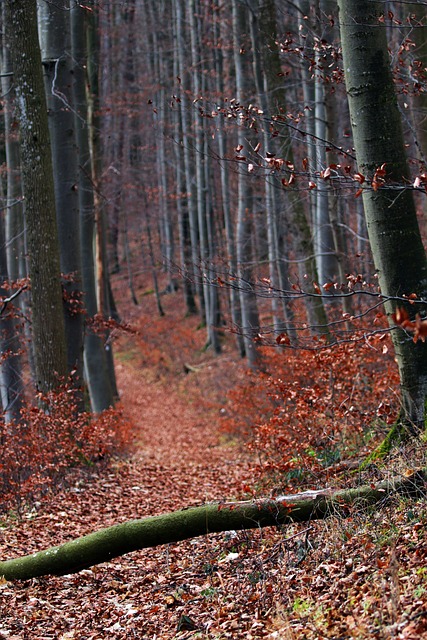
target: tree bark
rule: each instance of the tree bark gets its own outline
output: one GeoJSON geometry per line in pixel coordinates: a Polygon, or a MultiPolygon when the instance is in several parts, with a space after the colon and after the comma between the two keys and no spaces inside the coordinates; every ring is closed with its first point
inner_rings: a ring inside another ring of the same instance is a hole
{"type": "Polygon", "coordinates": [[[10,34],[15,87],[19,113],[22,172],[26,210],[27,245],[32,292],[32,330],[37,389],[46,391],[57,386],[59,378],[67,375],[66,347],[60,274],[58,234],[57,229],[52,164],[39,42],[38,43],[36,4],[35,0],[7,0],[6,11],[12,27],[10,34]]]}
{"type": "Polygon", "coordinates": [[[0,562],[0,575],[7,580],[23,580],[45,575],[59,575],[70,574],[136,550],[177,542],[187,539],[224,531],[253,529],[268,526],[280,527],[289,524],[327,518],[331,515],[345,517],[351,514],[351,509],[354,505],[359,512],[364,507],[382,502],[388,496],[396,494],[411,496],[425,491],[427,468],[413,473],[410,477],[387,480],[374,486],[368,485],[334,492],[330,489],[311,491],[270,499],[248,502],[213,503],[116,525],[98,531],[58,546],[22,557],[0,562]]]}
{"type": "MultiPolygon", "coordinates": [[[[216,136],[220,161],[219,166],[220,174],[221,196],[222,211],[224,220],[228,270],[228,275],[235,279],[237,272],[237,264],[234,225],[232,214],[232,202],[230,194],[230,181],[226,158],[227,154],[227,134],[224,117],[218,121],[216,136]]],[[[214,59],[217,95],[221,108],[225,108],[224,57],[221,44],[226,38],[224,20],[218,0],[216,0],[214,19],[214,36],[215,40],[214,59]]],[[[235,287],[229,287],[229,303],[232,327],[240,327],[242,323],[239,294],[235,287]]],[[[245,357],[245,346],[243,336],[237,331],[236,336],[236,346],[241,357],[245,357]]]]}
{"type": "MultiPolygon", "coordinates": [[[[7,280],[13,281],[26,275],[22,268],[25,263],[24,253],[24,227],[18,134],[12,130],[14,118],[14,93],[10,46],[7,37],[9,26],[6,21],[6,13],[4,3],[2,9],[2,29],[1,68],[2,72],[1,85],[3,100],[5,151],[7,171],[6,204],[4,218],[1,222],[1,236],[0,263],[1,281],[7,280]]],[[[2,322],[1,349],[2,353],[9,351],[10,355],[5,360],[0,367],[1,396],[5,422],[19,421],[23,397],[22,361],[19,353],[21,348],[20,339],[21,325],[9,310],[2,322]]],[[[9,292],[1,288],[1,295],[7,297],[9,292]]],[[[18,299],[17,304],[22,306],[18,299]]]]}
{"type": "MultiPolygon", "coordinates": [[[[253,225],[248,177],[239,170],[237,181],[237,202],[236,240],[237,244],[236,253],[242,322],[242,331],[244,338],[245,351],[250,367],[255,368],[259,366],[259,353],[254,338],[260,330],[257,301],[253,284],[254,280],[253,267],[254,258],[252,248],[253,225]]],[[[245,12],[237,0],[232,1],[233,44],[236,90],[236,96],[238,103],[242,106],[249,93],[247,84],[248,72],[247,66],[244,68],[241,41],[246,28],[245,12]]],[[[236,137],[239,149],[247,148],[247,132],[244,126],[244,113],[238,115],[238,124],[236,137]]]]}
{"type": "MultiPolygon", "coordinates": [[[[79,152],[79,181],[80,237],[82,257],[82,276],[86,310],[89,318],[93,318],[98,312],[96,293],[95,270],[93,245],[95,222],[94,191],[88,124],[88,110],[86,88],[87,77],[85,72],[87,61],[85,9],[73,0],[71,7],[71,19],[72,53],[75,65],[74,70],[75,81],[74,86],[75,120],[76,134],[79,152]]],[[[114,397],[109,378],[105,351],[102,339],[89,327],[86,331],[84,342],[84,364],[92,411],[96,413],[103,411],[114,404],[114,397]]]]}
{"type": "MultiPolygon", "coordinates": [[[[78,160],[73,105],[73,71],[70,53],[71,49],[69,10],[69,0],[62,0],[51,6],[44,2],[39,2],[38,9],[39,32],[41,44],[50,137],[51,142],[58,230],[59,236],[61,272],[66,276],[72,276],[71,280],[65,280],[63,285],[66,293],[72,299],[75,294],[79,294],[81,287],[81,258],[78,189],[78,160]]],[[[74,372],[76,383],[80,388],[83,375],[83,316],[75,311],[68,301],[64,300],[64,317],[67,345],[68,373],[74,372]]]]}
{"type": "MultiPolygon", "coordinates": [[[[348,96],[354,141],[359,170],[367,179],[368,187],[363,189],[363,201],[369,237],[382,294],[387,297],[415,294],[422,299],[427,298],[427,260],[420,233],[412,191],[408,186],[411,182],[407,165],[401,122],[391,71],[386,32],[379,20],[384,10],[383,3],[369,0],[339,0],[340,23],[346,86],[348,96]],[[385,173],[379,185],[375,183],[376,171],[384,165],[385,173]]],[[[392,334],[400,376],[402,397],[402,421],[411,432],[425,429],[425,405],[427,393],[427,343],[420,341],[416,343],[404,331],[397,329],[392,334]]],[[[389,300],[385,305],[390,322],[397,305],[404,306],[401,302],[389,300]]],[[[424,311],[425,305],[408,305],[406,310],[412,318],[416,312],[424,311]]]]}

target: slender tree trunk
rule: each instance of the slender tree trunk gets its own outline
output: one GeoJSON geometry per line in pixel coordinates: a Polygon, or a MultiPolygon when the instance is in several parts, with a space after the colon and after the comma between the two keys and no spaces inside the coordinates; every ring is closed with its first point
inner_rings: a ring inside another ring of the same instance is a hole
{"type": "MultiPolygon", "coordinates": [[[[226,165],[226,138],[225,123],[223,117],[218,121],[217,132],[217,138],[220,162],[220,176],[222,209],[224,218],[228,269],[228,277],[235,278],[237,274],[237,266],[234,224],[232,218],[230,192],[230,185],[228,169],[226,165]]],[[[223,73],[224,69],[223,62],[223,53],[221,48],[223,23],[219,5],[217,1],[214,27],[215,31],[216,45],[214,50],[216,74],[216,85],[219,101],[224,107],[224,82],[223,73]]],[[[231,319],[232,324],[235,328],[240,327],[242,322],[241,315],[240,302],[238,292],[234,287],[230,287],[229,295],[231,319]]],[[[236,337],[237,347],[240,355],[244,358],[245,352],[244,339],[240,332],[236,332],[236,337]]]]}
{"type": "Polygon", "coordinates": [[[7,21],[13,26],[10,32],[14,73],[14,81],[19,112],[22,171],[26,209],[27,244],[32,292],[32,330],[36,379],[36,387],[43,392],[58,386],[58,379],[67,375],[66,346],[60,274],[59,248],[56,215],[52,163],[40,51],[37,29],[37,16],[35,0],[6,0],[7,21]]]}
{"type": "MultiPolygon", "coordinates": [[[[188,197],[184,190],[184,164],[181,144],[182,136],[180,105],[181,97],[178,97],[173,113],[173,123],[175,140],[173,145],[175,162],[176,202],[178,219],[179,237],[180,268],[182,277],[185,303],[188,316],[197,313],[197,307],[194,295],[193,286],[190,276],[191,250],[191,244],[189,220],[188,205],[188,197]]],[[[179,62],[177,53],[178,41],[176,15],[176,7],[174,6],[173,22],[174,30],[174,40],[175,44],[173,65],[175,78],[179,78],[179,62]]],[[[179,90],[176,94],[179,96],[179,90]]]]}
{"type": "Polygon", "coordinates": [[[146,206],[145,217],[145,223],[147,240],[148,250],[150,261],[153,283],[154,290],[156,301],[157,309],[160,317],[165,315],[161,302],[161,300],[158,282],[157,269],[154,253],[153,245],[152,240],[151,225],[151,221],[149,218],[147,207],[146,206]]]}
{"type": "Polygon", "coordinates": [[[427,9],[426,4],[406,2],[399,8],[402,16],[402,20],[411,24],[413,28],[409,34],[409,39],[416,45],[410,52],[413,71],[420,74],[420,79],[411,77],[410,82],[415,84],[418,81],[421,85],[418,92],[411,97],[411,104],[413,117],[415,126],[416,144],[418,150],[418,154],[424,165],[427,165],[427,85],[421,80],[426,78],[427,58],[427,40],[426,36],[427,24],[427,9]],[[410,20],[407,16],[411,16],[410,20]]]}
{"type": "MultiPolygon", "coordinates": [[[[6,38],[10,27],[6,22],[5,4],[2,4],[2,45],[1,84],[4,108],[4,123],[7,176],[6,208],[4,218],[1,222],[1,234],[0,243],[2,247],[0,254],[1,270],[1,276],[3,280],[15,281],[27,274],[21,270],[24,262],[24,227],[20,173],[19,142],[18,133],[13,131],[12,127],[13,123],[14,97],[13,80],[10,48],[6,38]]],[[[19,339],[20,329],[17,319],[6,310],[7,317],[3,318],[2,327],[2,346],[1,350],[3,354],[10,354],[1,366],[2,404],[5,422],[19,421],[23,397],[22,364],[19,353],[22,346],[19,339]]],[[[3,291],[2,295],[7,298],[11,291],[3,291]]],[[[18,299],[16,306],[21,307],[18,299]]]]}
{"type": "Polygon", "coordinates": [[[2,27],[3,31],[2,46],[1,84],[3,100],[3,108],[5,135],[5,145],[7,172],[7,200],[5,234],[8,274],[9,278],[14,281],[25,276],[27,271],[24,254],[24,211],[22,193],[19,144],[19,130],[14,123],[14,95],[13,72],[9,39],[8,35],[11,28],[6,21],[6,5],[2,3],[2,27]]]}
{"type": "MultiPolygon", "coordinates": [[[[13,422],[18,423],[21,418],[20,411],[22,407],[23,399],[22,367],[20,353],[23,346],[20,342],[18,325],[12,307],[4,309],[0,321],[0,346],[2,357],[2,362],[0,368],[0,389],[1,403],[3,410],[3,418],[7,425],[13,422]]],[[[0,295],[4,300],[10,296],[10,289],[2,286],[8,279],[6,250],[4,228],[4,220],[3,217],[0,221],[0,295]]]]}
{"type": "MultiPolygon", "coordinates": [[[[367,179],[368,186],[362,191],[369,236],[383,296],[400,296],[414,293],[423,299],[427,298],[427,261],[419,230],[412,192],[407,186],[410,182],[400,117],[390,66],[386,33],[379,19],[384,10],[383,2],[367,0],[339,0],[341,33],[346,85],[349,102],[354,141],[359,170],[367,179]],[[376,171],[383,167],[385,175],[376,179],[376,171]]],[[[413,430],[424,428],[427,387],[427,343],[420,341],[416,343],[403,331],[399,329],[392,333],[401,381],[403,421],[413,430]]],[[[397,304],[394,300],[384,303],[389,317],[395,311],[397,304]]],[[[420,310],[418,304],[406,305],[408,313],[412,316],[420,310]]],[[[423,304],[420,311],[425,312],[423,304]]]]}
{"type": "MultiPolygon", "coordinates": [[[[91,157],[89,142],[89,130],[86,87],[87,83],[86,68],[87,61],[86,38],[85,9],[75,0],[71,6],[71,19],[72,53],[75,66],[74,71],[75,80],[74,87],[74,96],[77,140],[79,152],[79,180],[80,234],[82,257],[82,272],[83,288],[85,295],[84,301],[88,319],[92,320],[98,312],[96,293],[94,250],[95,216],[91,157]]],[[[84,366],[92,410],[97,413],[115,404],[110,382],[103,340],[88,325],[84,341],[84,366]]]]}
{"type": "MultiPolygon", "coordinates": [[[[104,318],[114,317],[114,304],[109,276],[106,245],[106,226],[105,211],[100,198],[101,173],[101,155],[100,132],[101,131],[99,93],[99,24],[98,5],[94,0],[90,0],[89,5],[91,9],[87,17],[87,60],[88,82],[89,89],[88,94],[88,115],[93,181],[96,188],[93,191],[95,215],[95,256],[98,309],[104,318]]],[[[104,344],[109,380],[114,400],[119,398],[115,373],[112,343],[109,339],[109,334],[107,330],[104,334],[104,344]]]]}
{"type": "MultiPolygon", "coordinates": [[[[248,178],[240,170],[238,177],[237,227],[236,232],[237,251],[236,251],[242,319],[242,331],[244,338],[246,355],[251,368],[259,365],[259,355],[254,338],[260,330],[256,296],[254,289],[252,264],[253,260],[252,245],[252,213],[250,205],[248,178]]],[[[236,83],[236,99],[242,106],[246,95],[246,75],[244,70],[241,51],[242,47],[241,39],[245,26],[245,16],[243,8],[237,0],[233,0],[232,7],[233,31],[233,43],[236,83]]],[[[244,124],[240,121],[237,132],[237,147],[243,151],[246,145],[244,124]]]]}
{"type": "MultiPolygon", "coordinates": [[[[286,112],[286,93],[281,78],[282,70],[277,42],[277,30],[274,0],[263,0],[262,22],[263,36],[268,42],[268,60],[264,64],[269,92],[273,95],[278,116],[275,126],[279,127],[281,122],[280,115],[286,112]]],[[[298,259],[303,261],[303,266],[308,284],[307,290],[312,293],[312,283],[319,281],[311,232],[300,191],[289,189],[287,193],[288,199],[288,208],[290,215],[289,223],[294,231],[294,245],[298,259]]],[[[314,332],[330,337],[324,305],[321,297],[310,295],[306,302],[308,321],[314,332]]],[[[280,129],[282,146],[287,150],[286,160],[294,165],[293,142],[288,128],[285,123],[280,129]]]]}
{"type": "MultiPolygon", "coordinates": [[[[315,138],[312,142],[315,146],[316,174],[320,176],[321,172],[327,168],[327,114],[326,105],[327,97],[326,93],[327,89],[323,75],[326,71],[327,59],[323,50],[323,44],[328,35],[324,28],[323,23],[331,8],[328,0],[317,0],[317,19],[318,39],[316,43],[315,57],[317,68],[315,72],[315,138]]],[[[319,281],[321,285],[334,281],[338,273],[338,267],[335,255],[336,250],[331,226],[330,217],[329,194],[330,196],[329,184],[320,177],[317,181],[317,188],[315,192],[315,205],[313,230],[314,238],[314,243],[319,281]]]]}
{"type": "MultiPolygon", "coordinates": [[[[279,289],[279,283],[277,245],[277,212],[275,206],[277,202],[274,196],[274,190],[278,185],[273,176],[267,176],[264,193],[267,228],[268,261],[269,265],[269,278],[272,295],[271,299],[273,322],[273,328],[278,335],[283,329],[283,322],[279,315],[280,308],[277,293],[279,289]]],[[[269,129],[270,111],[268,99],[265,88],[264,76],[262,66],[262,56],[259,29],[258,6],[258,0],[252,0],[249,4],[249,15],[252,50],[253,71],[259,104],[263,114],[262,138],[263,144],[263,154],[271,153],[271,139],[269,129]]]]}
{"type": "Polygon", "coordinates": [[[199,21],[200,8],[199,0],[191,0],[188,6],[189,12],[190,32],[193,94],[195,104],[193,110],[193,124],[195,144],[195,165],[197,216],[199,245],[200,249],[201,275],[203,282],[203,292],[205,319],[207,330],[207,343],[212,346],[216,353],[220,350],[216,325],[217,323],[216,300],[212,298],[209,282],[212,276],[212,272],[210,268],[210,257],[208,231],[208,219],[209,213],[206,207],[206,195],[208,187],[206,180],[205,166],[207,161],[204,153],[205,149],[205,140],[203,122],[199,110],[199,101],[202,95],[202,90],[200,61],[201,57],[199,37],[200,26],[199,21]]]}
{"type": "Polygon", "coordinates": [[[190,103],[188,92],[189,76],[185,57],[186,45],[188,34],[185,30],[185,15],[183,9],[183,0],[174,0],[175,4],[177,32],[177,48],[179,80],[181,88],[180,95],[180,107],[182,138],[182,145],[184,161],[184,172],[185,190],[187,194],[187,198],[189,217],[189,225],[191,244],[191,271],[199,301],[199,314],[204,320],[204,298],[202,282],[199,276],[200,270],[200,262],[198,232],[197,209],[195,184],[192,170],[193,164],[193,156],[191,149],[189,118],[190,103]]]}

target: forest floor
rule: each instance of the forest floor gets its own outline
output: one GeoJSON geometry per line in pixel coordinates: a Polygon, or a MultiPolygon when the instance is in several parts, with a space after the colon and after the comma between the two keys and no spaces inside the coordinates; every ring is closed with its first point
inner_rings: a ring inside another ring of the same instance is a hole
{"type": "MultiPolygon", "coordinates": [[[[212,639],[386,638],[427,638],[427,509],[424,500],[414,501],[398,498],[369,513],[356,509],[346,520],[338,517],[284,528],[214,534],[176,544],[136,552],[73,575],[0,583],[0,639],[58,640],[207,638],[212,639]]],[[[185,318],[177,295],[163,297],[166,316],[156,316],[152,295],[143,297],[139,306],[128,310],[125,320],[139,329],[138,335],[122,335],[115,344],[117,379],[123,407],[134,426],[135,445],[133,452],[107,467],[76,472],[69,481],[68,490],[40,503],[19,521],[11,514],[0,523],[0,554],[4,558],[31,553],[113,524],[211,501],[246,497],[257,463],[239,440],[221,432],[220,419],[226,391],[244,375],[243,365],[234,357],[231,343],[217,359],[203,350],[205,333],[194,318],[185,318]]]]}

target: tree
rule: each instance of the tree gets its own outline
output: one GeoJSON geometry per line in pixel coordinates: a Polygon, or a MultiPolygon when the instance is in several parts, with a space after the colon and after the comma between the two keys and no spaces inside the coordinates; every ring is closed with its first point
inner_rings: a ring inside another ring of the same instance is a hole
{"type": "MultiPolygon", "coordinates": [[[[239,171],[238,178],[236,237],[237,247],[236,254],[238,275],[240,284],[240,301],[245,350],[248,361],[251,367],[257,367],[259,359],[259,354],[253,339],[259,331],[259,319],[256,296],[253,287],[253,253],[252,249],[253,237],[253,224],[251,207],[250,188],[246,175],[239,171]]],[[[245,132],[244,103],[248,86],[249,75],[244,61],[242,40],[246,29],[246,15],[238,0],[233,0],[232,5],[233,27],[233,45],[237,103],[242,112],[238,114],[237,147],[239,153],[248,147],[245,132]]]]}
{"type": "MultiPolygon", "coordinates": [[[[91,321],[95,317],[98,311],[96,292],[94,253],[95,214],[94,191],[89,135],[86,83],[87,78],[86,73],[87,59],[85,9],[77,2],[73,0],[71,7],[71,38],[75,80],[74,84],[75,124],[79,158],[79,186],[80,236],[82,259],[82,279],[85,296],[85,305],[88,317],[91,321]]],[[[93,412],[99,412],[114,404],[114,398],[109,376],[103,340],[88,326],[84,341],[84,361],[86,378],[93,412]]]]}
{"type": "MultiPolygon", "coordinates": [[[[11,62],[10,47],[7,41],[8,26],[6,22],[5,6],[2,4],[2,25],[3,35],[2,39],[1,64],[2,71],[1,84],[3,97],[4,113],[5,148],[7,170],[6,201],[5,214],[1,224],[1,232],[0,269],[2,281],[15,281],[26,274],[23,247],[23,219],[22,192],[19,165],[19,144],[17,132],[13,132],[14,112],[13,72],[11,62]]],[[[22,365],[19,353],[21,347],[20,343],[18,321],[9,310],[2,322],[2,341],[1,350],[4,354],[9,353],[9,357],[5,359],[1,366],[2,405],[6,423],[19,420],[23,397],[22,365]]],[[[8,290],[3,290],[2,295],[7,298],[8,290]]]]}
{"type": "Polygon", "coordinates": [[[15,90],[19,116],[21,156],[21,165],[25,202],[27,245],[32,298],[32,331],[36,381],[37,389],[44,391],[54,388],[67,373],[66,347],[60,274],[59,249],[51,153],[41,60],[37,29],[36,0],[6,0],[7,23],[11,26],[9,33],[11,45],[15,90]]]}
{"type": "MultiPolygon", "coordinates": [[[[386,32],[382,25],[383,3],[369,0],[339,0],[341,34],[346,85],[359,172],[365,177],[367,186],[363,190],[363,200],[369,236],[382,294],[386,299],[385,306],[391,325],[398,306],[402,304],[395,298],[416,293],[417,300],[427,299],[427,260],[419,229],[406,159],[401,122],[391,71],[386,32]]],[[[394,329],[393,340],[400,373],[402,398],[402,420],[412,432],[423,429],[425,422],[425,405],[427,393],[427,345],[423,340],[416,343],[403,329],[394,329]]],[[[420,304],[404,305],[411,317],[425,308],[425,301],[420,304]]]]}
{"type": "Polygon", "coordinates": [[[67,346],[68,371],[74,373],[77,384],[81,385],[83,374],[83,315],[73,306],[81,288],[81,256],[78,190],[78,158],[76,144],[75,121],[73,102],[73,85],[75,81],[71,52],[69,0],[63,0],[52,5],[41,1],[38,6],[39,30],[44,74],[49,127],[54,175],[55,197],[59,238],[61,271],[64,276],[64,291],[66,295],[64,302],[64,316],[67,346]]]}

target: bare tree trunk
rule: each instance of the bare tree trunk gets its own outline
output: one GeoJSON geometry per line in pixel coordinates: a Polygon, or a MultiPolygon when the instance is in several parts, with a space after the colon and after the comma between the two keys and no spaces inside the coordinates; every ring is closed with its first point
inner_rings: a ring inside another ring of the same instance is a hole
{"type": "MultiPolygon", "coordinates": [[[[193,286],[190,275],[191,253],[191,244],[189,220],[188,205],[188,196],[184,191],[184,184],[185,180],[184,171],[184,163],[181,144],[182,136],[180,105],[181,97],[177,97],[177,101],[173,112],[174,144],[173,144],[175,163],[176,197],[176,203],[178,219],[180,263],[180,268],[182,277],[185,303],[188,316],[197,313],[197,307],[194,295],[193,286]]],[[[176,8],[175,5],[172,18],[174,31],[174,42],[175,44],[173,66],[175,79],[179,77],[179,63],[177,51],[178,43],[178,30],[176,16],[176,8]]],[[[179,96],[179,90],[176,95],[179,96]]]]}
{"type": "MultiPolygon", "coordinates": [[[[267,226],[267,237],[269,272],[269,278],[272,295],[271,301],[274,331],[278,334],[283,330],[283,321],[279,314],[280,310],[279,301],[277,293],[279,289],[277,232],[277,223],[278,213],[275,206],[278,202],[274,196],[274,190],[278,185],[273,176],[268,176],[265,182],[265,190],[264,194],[267,226]]],[[[263,114],[262,138],[263,142],[263,154],[271,153],[271,138],[269,130],[270,110],[262,66],[262,55],[259,30],[258,0],[252,0],[249,4],[249,18],[252,47],[252,53],[253,71],[259,104],[263,114]]]]}
{"type": "Polygon", "coordinates": [[[199,300],[199,312],[202,318],[204,318],[204,298],[202,282],[199,276],[199,269],[200,265],[197,212],[196,193],[192,171],[193,160],[190,147],[191,147],[188,117],[189,113],[189,107],[188,88],[189,76],[186,70],[187,66],[184,58],[186,47],[186,36],[188,36],[185,31],[185,16],[183,10],[183,0],[174,0],[175,5],[177,32],[177,48],[179,81],[182,88],[180,92],[180,108],[182,135],[182,145],[184,161],[184,168],[185,190],[187,194],[187,198],[189,217],[189,226],[191,242],[191,246],[192,276],[195,281],[195,286],[199,300]]]}
{"type": "MultiPolygon", "coordinates": [[[[108,319],[114,316],[115,305],[112,299],[112,293],[109,276],[106,245],[106,224],[104,208],[101,204],[100,194],[101,172],[100,118],[99,89],[99,23],[98,8],[95,0],[90,0],[89,5],[93,4],[93,10],[87,15],[87,65],[89,90],[88,95],[88,115],[93,181],[96,188],[93,190],[95,217],[95,256],[98,309],[104,318],[108,319]]],[[[114,400],[119,398],[114,367],[113,350],[108,330],[104,334],[104,344],[109,380],[114,400]]]]}
{"type": "MultiPolygon", "coordinates": [[[[407,186],[410,182],[400,117],[390,66],[386,34],[378,19],[383,13],[383,2],[368,0],[339,0],[341,34],[346,84],[359,171],[366,177],[368,186],[362,191],[369,236],[383,297],[414,294],[423,299],[427,298],[427,260],[420,233],[412,193],[407,186]]],[[[425,407],[427,391],[427,343],[420,341],[416,343],[401,329],[392,332],[401,381],[402,403],[402,420],[410,430],[417,431],[425,428],[425,407]]],[[[425,312],[425,305],[411,305],[389,300],[384,304],[390,319],[397,306],[405,306],[409,316],[413,317],[417,311],[425,312]]]]}
{"type": "MultiPolygon", "coordinates": [[[[18,133],[13,131],[13,102],[14,96],[11,54],[7,36],[10,27],[6,22],[5,4],[2,4],[2,43],[1,86],[3,95],[5,144],[7,175],[5,222],[1,221],[1,234],[0,243],[2,248],[0,253],[1,273],[2,280],[16,281],[27,274],[22,269],[24,262],[24,227],[20,173],[19,142],[18,133]]],[[[3,318],[2,325],[2,353],[10,353],[1,367],[1,394],[5,422],[20,421],[20,412],[23,396],[22,365],[21,358],[19,354],[21,347],[19,337],[20,332],[17,320],[6,310],[7,317],[3,318]]],[[[2,294],[6,299],[10,293],[3,290],[2,294]]],[[[18,299],[16,306],[21,307],[18,299]]]]}
{"type": "MultiPolygon", "coordinates": [[[[218,121],[217,132],[217,138],[220,162],[221,199],[225,230],[228,270],[228,276],[234,279],[237,275],[237,264],[234,225],[231,212],[230,186],[228,170],[226,163],[226,135],[224,119],[222,118],[218,121]]],[[[223,52],[221,47],[223,23],[220,13],[220,7],[217,0],[215,7],[216,11],[214,24],[216,43],[214,50],[218,99],[223,106],[224,104],[223,52]]],[[[231,319],[233,327],[240,327],[242,322],[241,317],[240,302],[238,292],[234,287],[230,287],[229,295],[231,319]]],[[[245,352],[244,339],[240,332],[236,332],[236,339],[237,346],[240,356],[244,358],[245,352]]]]}
{"type": "MultiPolygon", "coordinates": [[[[287,191],[288,201],[288,209],[290,216],[289,224],[294,232],[294,241],[297,258],[302,262],[308,284],[307,290],[312,293],[312,282],[319,282],[311,232],[300,191],[291,189],[287,191]]],[[[275,11],[275,5],[273,0],[263,0],[262,24],[263,36],[268,41],[268,62],[263,63],[267,79],[269,92],[273,95],[279,116],[286,111],[286,94],[281,79],[282,70],[277,42],[277,31],[275,11]]],[[[327,337],[330,336],[324,305],[321,297],[310,295],[306,302],[308,321],[314,332],[321,334],[327,337]]],[[[294,165],[293,141],[286,123],[280,128],[282,146],[287,150],[286,159],[294,165]]],[[[275,124],[279,128],[280,119],[275,124]]]]}
{"type": "Polygon", "coordinates": [[[1,84],[3,100],[3,108],[5,135],[5,147],[7,171],[7,202],[5,232],[8,274],[9,278],[13,281],[26,276],[27,272],[25,261],[24,236],[24,211],[22,193],[19,144],[19,130],[14,125],[14,96],[13,73],[10,45],[8,38],[9,26],[6,21],[6,5],[2,3],[2,27],[3,31],[2,44],[1,84]]]}
{"type": "Polygon", "coordinates": [[[220,350],[217,329],[217,302],[210,289],[210,283],[213,273],[210,268],[211,254],[210,256],[208,219],[209,213],[206,206],[206,196],[208,188],[206,177],[205,167],[207,160],[205,156],[205,140],[203,122],[199,110],[198,104],[202,94],[202,89],[200,63],[201,56],[200,47],[200,33],[199,17],[200,11],[199,0],[190,0],[188,7],[190,30],[193,93],[195,104],[193,110],[193,124],[195,143],[196,191],[198,234],[199,245],[200,249],[201,275],[203,282],[203,293],[205,320],[207,328],[207,342],[217,354],[220,350]]]}
{"type": "Polygon", "coordinates": [[[69,18],[69,0],[61,0],[52,6],[38,0],[38,16],[44,74],[49,127],[54,173],[55,197],[59,238],[61,271],[65,277],[63,286],[65,294],[70,301],[64,300],[64,316],[67,346],[68,373],[74,372],[77,387],[80,388],[83,375],[83,316],[73,308],[73,298],[80,295],[81,283],[81,263],[80,226],[78,202],[78,171],[72,87],[74,80],[71,56],[70,23],[69,18]]]}
{"type": "Polygon", "coordinates": [[[52,163],[40,51],[37,28],[36,0],[6,0],[7,21],[12,27],[10,31],[15,88],[19,113],[22,172],[26,209],[27,242],[32,293],[32,331],[37,389],[45,391],[57,387],[59,380],[67,375],[67,361],[61,285],[58,235],[56,217],[52,163]]]}
{"type": "MultiPolygon", "coordinates": [[[[6,424],[19,423],[21,416],[20,411],[22,407],[24,390],[22,378],[22,367],[20,353],[22,346],[19,337],[19,332],[13,308],[4,308],[0,320],[0,349],[3,357],[0,369],[0,387],[1,405],[3,409],[3,418],[6,424]]],[[[0,219],[0,295],[4,300],[10,296],[10,289],[1,285],[8,281],[6,249],[3,219],[0,219]]]]}
{"type": "MultiPolygon", "coordinates": [[[[252,245],[252,215],[249,193],[248,177],[239,171],[238,178],[237,228],[236,230],[238,282],[242,317],[242,331],[244,338],[246,355],[251,368],[259,365],[259,355],[254,338],[260,330],[256,296],[254,288],[252,264],[253,260],[252,245]]],[[[244,71],[241,50],[243,49],[241,39],[245,29],[245,15],[243,8],[237,0],[233,0],[232,7],[233,33],[233,43],[236,83],[236,97],[239,104],[243,105],[246,97],[246,82],[247,72],[244,71]]],[[[238,123],[237,138],[238,148],[243,151],[247,145],[243,122],[238,123]]]]}
{"type": "MultiPolygon", "coordinates": [[[[315,108],[314,112],[315,124],[315,139],[309,143],[315,145],[315,164],[316,174],[320,176],[321,172],[327,168],[327,134],[326,87],[323,75],[326,70],[327,62],[323,49],[323,43],[329,35],[324,28],[323,23],[330,7],[327,0],[317,0],[317,21],[318,39],[316,43],[315,55],[317,68],[315,72],[315,108]]],[[[329,211],[329,184],[320,177],[317,181],[317,188],[315,192],[315,200],[314,223],[313,227],[314,243],[318,274],[320,285],[334,281],[338,273],[338,267],[335,255],[336,251],[331,225],[329,211]]]]}
{"type": "MultiPolygon", "coordinates": [[[[86,37],[85,10],[78,2],[74,0],[71,7],[71,21],[72,51],[75,68],[74,99],[76,114],[76,131],[79,154],[79,201],[81,225],[82,276],[86,310],[89,319],[93,319],[98,312],[96,293],[94,254],[95,213],[94,202],[91,154],[90,152],[86,86],[87,82],[86,69],[87,60],[86,37]]],[[[88,326],[86,330],[84,342],[84,364],[92,410],[97,413],[113,405],[114,399],[109,377],[103,340],[88,326]]]]}

